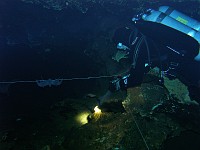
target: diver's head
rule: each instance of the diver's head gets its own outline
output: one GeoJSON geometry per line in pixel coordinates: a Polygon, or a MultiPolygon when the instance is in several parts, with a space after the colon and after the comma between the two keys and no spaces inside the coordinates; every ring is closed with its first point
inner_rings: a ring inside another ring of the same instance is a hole
{"type": "Polygon", "coordinates": [[[125,50],[129,50],[130,48],[134,43],[133,43],[137,36],[138,30],[136,28],[122,27],[120,28],[119,28],[116,30],[112,39],[117,48],[118,49],[125,50]]]}

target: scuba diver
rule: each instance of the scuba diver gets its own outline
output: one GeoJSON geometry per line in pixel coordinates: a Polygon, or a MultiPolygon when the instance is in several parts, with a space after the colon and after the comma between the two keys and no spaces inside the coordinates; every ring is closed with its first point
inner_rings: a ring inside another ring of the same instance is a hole
{"type": "Polygon", "coordinates": [[[200,61],[200,52],[199,48],[200,38],[200,22],[194,19],[189,17],[178,11],[173,9],[168,6],[162,6],[157,9],[159,10],[148,9],[144,12],[133,17],[132,20],[135,24],[131,27],[126,27],[118,29],[115,33],[113,37],[113,41],[117,46],[118,51],[125,53],[131,61],[131,66],[127,74],[123,76],[116,77],[110,82],[109,89],[105,95],[99,98],[99,106],[110,96],[112,92],[125,89],[136,86],[140,85],[142,83],[144,74],[151,68],[156,66],[160,69],[160,73],[159,82],[163,85],[164,81],[163,75],[172,78],[176,78],[176,73],[178,69],[181,62],[185,62],[200,61]]]}

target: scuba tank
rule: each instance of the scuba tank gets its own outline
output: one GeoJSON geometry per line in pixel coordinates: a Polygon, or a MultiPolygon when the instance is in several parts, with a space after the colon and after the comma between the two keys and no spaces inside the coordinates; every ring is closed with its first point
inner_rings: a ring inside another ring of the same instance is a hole
{"type": "MultiPolygon", "coordinates": [[[[200,43],[200,22],[178,11],[173,9],[168,6],[160,6],[158,10],[148,9],[147,10],[147,11],[138,15],[131,20],[137,23],[137,21],[142,20],[150,22],[154,22],[160,24],[162,24],[169,27],[179,31],[193,38],[200,43]]],[[[200,61],[200,50],[195,57],[194,60],[199,61],[200,61]]]]}
{"type": "Polygon", "coordinates": [[[173,18],[178,21],[184,24],[197,31],[200,31],[200,22],[180,12],[168,6],[161,6],[160,8],[159,6],[159,11],[164,13],[172,18],[173,18]]]}

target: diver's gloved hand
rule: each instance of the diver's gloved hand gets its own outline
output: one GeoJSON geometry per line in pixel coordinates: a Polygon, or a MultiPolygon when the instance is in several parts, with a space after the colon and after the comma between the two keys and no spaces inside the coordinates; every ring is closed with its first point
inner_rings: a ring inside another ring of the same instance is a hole
{"type": "Polygon", "coordinates": [[[114,78],[111,82],[110,80],[109,86],[109,90],[112,92],[120,90],[120,85],[121,77],[118,77],[114,78]]]}
{"type": "Polygon", "coordinates": [[[125,90],[127,88],[128,82],[128,77],[131,75],[129,74],[125,76],[119,76],[115,78],[111,81],[110,80],[109,90],[112,92],[120,90],[125,90]]]}

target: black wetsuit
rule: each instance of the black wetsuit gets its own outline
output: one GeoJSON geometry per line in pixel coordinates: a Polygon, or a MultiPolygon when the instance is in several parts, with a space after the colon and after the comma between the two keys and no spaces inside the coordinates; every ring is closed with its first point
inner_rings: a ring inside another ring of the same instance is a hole
{"type": "MultiPolygon", "coordinates": [[[[163,47],[163,48],[167,48],[168,52],[167,50],[166,53],[170,53],[173,51],[166,47],[169,47],[175,50],[181,54],[184,54],[183,59],[189,60],[193,60],[195,56],[199,53],[199,45],[198,41],[193,38],[192,37],[174,29],[170,27],[168,27],[159,23],[157,23],[146,21],[140,20],[142,21],[138,21],[135,25],[138,30],[146,36],[157,44],[163,47]]],[[[179,55],[175,52],[173,52],[175,57],[179,55]]]]}
{"type": "MultiPolygon", "coordinates": [[[[147,41],[148,47],[146,46],[144,41],[143,41],[138,49],[139,49],[137,58],[136,65],[130,69],[130,75],[127,79],[128,81],[126,87],[133,87],[138,85],[142,83],[145,70],[145,63],[148,61],[149,57],[154,65],[161,65],[161,61],[165,61],[168,62],[173,61],[179,63],[182,61],[193,61],[195,56],[198,54],[199,50],[199,43],[193,38],[172,28],[166,26],[161,24],[145,21],[138,21],[134,26],[138,29],[136,33],[135,31],[136,31],[135,27],[132,31],[130,29],[126,30],[123,34],[120,35],[119,36],[117,32],[115,36],[120,37],[114,39],[116,43],[121,42],[130,48],[130,58],[132,62],[134,57],[133,58],[134,53],[137,43],[141,37],[141,36],[145,36],[147,41]],[[138,41],[133,45],[131,45],[131,42],[135,40],[135,37],[138,37],[138,41]],[[119,39],[122,38],[123,36],[123,39],[119,39]],[[134,35],[133,33],[134,30],[134,35]]],[[[122,87],[124,87],[123,84],[122,87]]]]}

